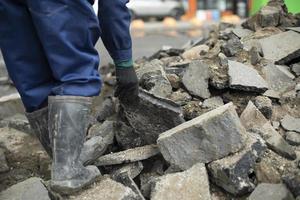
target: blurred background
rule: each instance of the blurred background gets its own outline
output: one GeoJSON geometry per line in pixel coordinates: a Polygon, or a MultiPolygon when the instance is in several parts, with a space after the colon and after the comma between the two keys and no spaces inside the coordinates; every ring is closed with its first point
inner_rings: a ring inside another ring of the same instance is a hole
{"type": "MultiPolygon", "coordinates": [[[[209,28],[214,24],[221,22],[225,22],[239,24],[242,20],[258,11],[262,6],[266,4],[269,0],[130,0],[128,4],[132,17],[132,21],[131,30],[133,38],[133,49],[134,59],[137,59],[147,55],[147,57],[163,47],[169,47],[178,48],[183,46],[187,41],[196,40],[209,32],[209,28]]],[[[100,41],[97,46],[101,56],[101,65],[107,65],[111,60],[107,52],[100,41]]],[[[286,3],[290,12],[295,13],[300,13],[300,5],[299,0],[285,0],[286,3]]],[[[97,13],[97,2],[94,3],[94,8],[97,13]]]]}

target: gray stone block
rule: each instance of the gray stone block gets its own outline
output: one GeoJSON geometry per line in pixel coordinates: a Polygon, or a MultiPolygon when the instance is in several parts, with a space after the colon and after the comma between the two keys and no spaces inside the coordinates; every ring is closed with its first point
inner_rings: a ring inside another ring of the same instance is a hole
{"type": "Polygon", "coordinates": [[[300,34],[293,31],[286,31],[288,32],[284,32],[265,38],[259,40],[259,41],[262,47],[264,55],[264,59],[265,58],[274,62],[277,64],[285,64],[296,58],[300,57],[300,34]]]}
{"type": "Polygon", "coordinates": [[[185,199],[192,200],[210,200],[211,198],[209,187],[209,183],[206,169],[204,164],[199,163],[195,165],[191,168],[183,172],[176,173],[163,176],[158,178],[154,184],[151,193],[151,200],[164,200],[168,199],[177,200],[181,200],[185,199]]]}
{"type": "Polygon", "coordinates": [[[252,133],[248,133],[248,138],[246,142],[246,147],[241,151],[235,154],[213,162],[208,165],[208,168],[211,180],[226,191],[236,196],[244,195],[254,190],[255,186],[255,181],[248,176],[253,172],[256,162],[264,153],[267,147],[266,147],[265,143],[261,137],[252,133]]]}
{"type": "Polygon", "coordinates": [[[50,200],[50,198],[48,194],[48,190],[46,188],[43,184],[41,179],[39,178],[34,177],[26,180],[17,184],[12,186],[6,190],[0,193],[0,199],[3,200],[50,200]]]}
{"type": "Polygon", "coordinates": [[[182,169],[187,169],[199,162],[206,163],[222,158],[231,153],[234,153],[240,150],[244,144],[244,140],[245,130],[240,121],[232,103],[229,103],[192,120],[184,123],[176,127],[161,134],[157,142],[163,157],[171,164],[182,169]]]}
{"type": "Polygon", "coordinates": [[[210,97],[210,93],[208,89],[208,81],[210,76],[209,73],[209,66],[203,62],[201,61],[193,61],[189,66],[186,71],[184,75],[182,80],[183,84],[190,93],[191,94],[202,98],[205,99],[210,97]]]}
{"type": "Polygon", "coordinates": [[[263,184],[259,184],[257,187],[249,197],[248,199],[251,200],[294,200],[294,198],[290,191],[287,189],[285,185],[281,184],[275,184],[261,183],[263,184]]]}
{"type": "Polygon", "coordinates": [[[233,89],[244,90],[242,91],[261,92],[265,92],[268,88],[268,86],[266,82],[258,73],[254,68],[245,65],[245,64],[234,61],[229,61],[229,78],[230,76],[229,83],[229,87],[233,89]]]}
{"type": "Polygon", "coordinates": [[[141,138],[143,143],[150,144],[156,143],[159,134],[172,128],[184,122],[183,115],[182,111],[179,105],[170,100],[158,97],[148,93],[140,89],[139,99],[140,98],[139,104],[137,105],[128,106],[124,107],[124,114],[131,127],[134,128],[135,132],[139,134],[141,138]]]}

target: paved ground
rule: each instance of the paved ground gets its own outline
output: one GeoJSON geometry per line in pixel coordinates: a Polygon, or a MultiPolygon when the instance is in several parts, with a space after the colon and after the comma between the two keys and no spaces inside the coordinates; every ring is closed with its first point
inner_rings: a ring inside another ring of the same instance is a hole
{"type": "MultiPolygon", "coordinates": [[[[165,45],[175,47],[180,47],[182,46],[192,38],[185,35],[181,34],[175,37],[173,36],[168,36],[161,34],[150,34],[152,35],[147,35],[144,37],[139,37],[133,38],[133,55],[134,59],[140,58],[144,56],[149,56],[156,52],[158,50],[163,46],[165,45]]],[[[101,65],[105,65],[112,61],[104,47],[101,41],[100,40],[96,46],[96,47],[99,52],[101,59],[101,65]]]]}

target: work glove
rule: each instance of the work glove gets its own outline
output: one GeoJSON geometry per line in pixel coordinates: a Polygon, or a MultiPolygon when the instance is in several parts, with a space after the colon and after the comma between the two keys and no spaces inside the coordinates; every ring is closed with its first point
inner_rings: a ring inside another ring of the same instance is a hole
{"type": "Polygon", "coordinates": [[[138,99],[139,86],[138,79],[135,71],[133,67],[125,67],[123,68],[116,68],[116,74],[117,84],[115,93],[115,97],[119,98],[121,104],[128,105],[134,105],[138,103],[139,97],[138,99]]]}

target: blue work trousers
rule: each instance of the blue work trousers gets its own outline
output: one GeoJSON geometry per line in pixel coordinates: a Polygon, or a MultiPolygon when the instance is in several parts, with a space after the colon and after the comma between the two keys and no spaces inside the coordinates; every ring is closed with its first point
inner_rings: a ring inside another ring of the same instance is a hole
{"type": "Polygon", "coordinates": [[[99,60],[98,54],[94,46],[100,36],[113,59],[116,61],[130,60],[132,56],[131,49],[131,40],[129,32],[130,15],[126,6],[127,0],[99,0],[99,10],[98,19],[92,7],[88,0],[0,0],[0,45],[10,78],[11,78],[20,94],[27,112],[31,112],[40,108],[47,103],[47,99],[49,95],[95,96],[99,94],[101,90],[101,79],[98,72],[99,60]]]}

